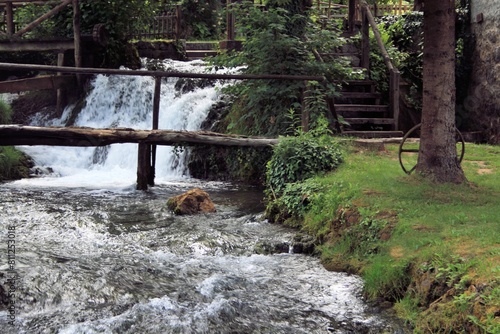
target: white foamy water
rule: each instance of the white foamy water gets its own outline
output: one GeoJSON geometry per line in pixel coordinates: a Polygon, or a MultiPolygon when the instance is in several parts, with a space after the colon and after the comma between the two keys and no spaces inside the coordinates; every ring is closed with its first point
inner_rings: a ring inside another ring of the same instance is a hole
{"type": "MultiPolygon", "coordinates": [[[[105,147],[76,147],[22,146],[22,150],[31,156],[39,167],[52,169],[53,173],[48,176],[14,182],[13,185],[30,186],[105,188],[127,189],[135,187],[137,162],[137,144],[115,144],[105,147]]],[[[121,127],[137,129],[151,129],[154,91],[154,78],[138,76],[110,76],[98,75],[92,82],[92,88],[86,99],[86,105],[75,120],[74,126],[98,128],[116,128],[121,127]]],[[[222,83],[218,82],[181,94],[175,87],[178,78],[162,79],[159,120],[159,129],[197,131],[205,119],[212,105],[219,99],[222,83]]],[[[189,175],[184,163],[188,151],[174,153],[173,147],[167,146],[158,146],[156,162],[156,183],[160,184],[174,180],[187,179],[189,175]]],[[[176,72],[205,73],[207,68],[202,61],[182,62],[168,60],[164,62],[166,67],[176,72]]],[[[65,126],[70,118],[74,105],[66,109],[60,119],[46,119],[38,114],[32,121],[32,125],[65,126]]]]}

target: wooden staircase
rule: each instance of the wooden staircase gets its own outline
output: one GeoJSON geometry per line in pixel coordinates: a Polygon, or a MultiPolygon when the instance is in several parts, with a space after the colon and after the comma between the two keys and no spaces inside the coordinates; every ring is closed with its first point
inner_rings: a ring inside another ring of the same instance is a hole
{"type": "Polygon", "coordinates": [[[381,104],[382,96],[375,89],[375,82],[371,80],[353,80],[345,83],[342,88],[341,95],[334,99],[334,107],[337,114],[346,123],[343,127],[343,134],[351,136],[366,138],[402,137],[403,133],[397,130],[397,125],[395,119],[390,113],[390,107],[386,104],[381,104]]]}
{"type": "Polygon", "coordinates": [[[186,42],[186,52],[188,60],[202,59],[210,56],[214,56],[218,54],[218,42],[186,42]]]}

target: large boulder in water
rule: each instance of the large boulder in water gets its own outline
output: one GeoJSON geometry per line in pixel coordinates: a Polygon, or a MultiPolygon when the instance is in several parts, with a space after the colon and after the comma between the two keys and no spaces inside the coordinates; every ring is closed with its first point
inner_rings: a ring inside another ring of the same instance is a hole
{"type": "Polygon", "coordinates": [[[203,213],[214,212],[216,211],[215,207],[209,195],[204,191],[198,188],[195,188],[180,195],[170,198],[167,202],[168,208],[172,210],[175,214],[180,215],[203,213]]]}

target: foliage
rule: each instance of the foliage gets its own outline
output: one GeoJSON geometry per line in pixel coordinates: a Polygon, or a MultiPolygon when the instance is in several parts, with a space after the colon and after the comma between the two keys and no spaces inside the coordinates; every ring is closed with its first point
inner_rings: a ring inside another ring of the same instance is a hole
{"type": "MultiPolygon", "coordinates": [[[[321,30],[308,19],[307,13],[294,7],[298,6],[297,1],[287,2],[282,6],[275,1],[265,12],[252,6],[235,6],[238,16],[241,20],[240,33],[246,37],[241,52],[235,52],[222,55],[214,60],[214,67],[230,67],[243,66],[242,72],[250,74],[302,75],[318,75],[341,80],[353,73],[346,61],[320,63],[315,60],[310,50],[325,51],[345,43],[338,32],[321,30]]],[[[301,111],[301,91],[305,88],[303,82],[282,80],[250,80],[233,86],[225,92],[233,95],[236,100],[228,119],[228,130],[235,133],[274,136],[288,133],[289,123],[287,115],[291,109],[296,116],[301,111]]],[[[332,85],[323,85],[324,92],[329,95],[333,95],[336,87],[332,85]]],[[[314,109],[312,118],[316,117],[324,112],[325,108],[321,110],[314,109]]],[[[317,84],[313,89],[320,89],[317,84]]]]}
{"type": "MultiPolygon", "coordinates": [[[[53,6],[46,4],[42,5],[36,4],[26,4],[18,8],[14,12],[14,20],[19,28],[25,27],[27,25],[45,13],[51,10],[53,6]]],[[[52,20],[45,20],[39,25],[31,31],[23,35],[28,38],[36,38],[40,39],[53,37],[55,34],[57,37],[57,30],[55,30],[54,23],[52,20]]]]}
{"type": "MultiPolygon", "coordinates": [[[[91,34],[96,24],[103,24],[108,34],[108,45],[107,43],[104,65],[114,67],[122,65],[123,61],[123,57],[126,53],[126,42],[130,32],[145,25],[148,19],[152,16],[159,10],[158,3],[153,1],[133,0],[116,0],[112,1],[102,0],[96,0],[92,1],[82,1],[79,3],[81,20],[81,34],[91,34]]],[[[54,35],[61,35],[67,37],[71,37],[73,33],[73,11],[71,6],[56,15],[53,20],[54,24],[54,35]]]]}
{"type": "Polygon", "coordinates": [[[0,99],[0,124],[8,124],[11,122],[12,114],[12,110],[11,106],[4,101],[0,99]]]}
{"type": "Polygon", "coordinates": [[[31,163],[28,157],[18,150],[13,147],[7,146],[9,147],[0,147],[0,181],[7,180],[15,179],[28,176],[31,163]]]}
{"type": "Polygon", "coordinates": [[[340,145],[336,139],[327,134],[312,131],[306,133],[300,132],[296,137],[281,137],[279,144],[274,147],[272,159],[267,163],[266,182],[268,189],[272,192],[275,197],[281,196],[285,190],[287,184],[304,180],[313,176],[318,173],[333,170],[339,166],[342,161],[342,153],[340,145]]]}
{"type": "Polygon", "coordinates": [[[184,31],[185,29],[187,35],[183,36],[187,39],[219,39],[222,33],[219,26],[219,22],[222,18],[220,17],[221,1],[219,0],[200,1],[196,0],[184,0],[181,4],[181,8],[183,15],[184,31]]]}

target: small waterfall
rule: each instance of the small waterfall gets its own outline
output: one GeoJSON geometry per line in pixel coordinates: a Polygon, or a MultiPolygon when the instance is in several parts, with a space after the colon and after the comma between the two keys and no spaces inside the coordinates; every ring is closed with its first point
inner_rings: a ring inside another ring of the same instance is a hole
{"type": "MultiPolygon", "coordinates": [[[[23,147],[24,151],[34,158],[37,165],[45,168],[49,167],[55,172],[49,177],[19,181],[17,182],[28,182],[32,185],[54,186],[123,188],[133,186],[136,180],[137,144],[116,144],[105,147],[77,147],[47,147],[43,146],[23,147]]],[[[151,129],[154,88],[154,79],[150,77],[134,76],[109,76],[99,75],[92,81],[92,89],[86,99],[86,105],[74,121],[73,126],[100,128],[114,128],[121,127],[137,129],[151,129]]],[[[159,129],[196,131],[205,119],[211,106],[219,99],[222,83],[215,83],[181,93],[176,88],[177,78],[170,78],[162,80],[159,121],[159,129]]],[[[184,163],[187,154],[186,150],[179,152],[168,146],[159,146],[157,151],[156,170],[156,182],[160,183],[189,177],[188,172],[184,163]]],[[[168,60],[162,65],[178,72],[205,73],[207,68],[203,61],[181,62],[168,60]]],[[[68,107],[60,119],[48,120],[39,115],[32,120],[33,125],[65,126],[72,115],[72,108],[68,107]]]]}

